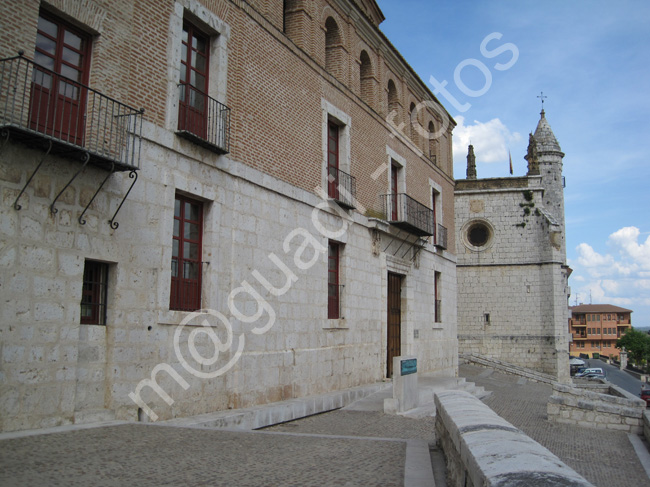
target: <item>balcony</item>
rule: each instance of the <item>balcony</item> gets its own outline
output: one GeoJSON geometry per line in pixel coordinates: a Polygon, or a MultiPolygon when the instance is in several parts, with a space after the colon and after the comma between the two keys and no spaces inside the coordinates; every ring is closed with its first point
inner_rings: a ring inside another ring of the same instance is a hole
{"type": "Polygon", "coordinates": [[[218,154],[225,154],[230,152],[230,108],[185,82],[179,85],[179,117],[177,134],[218,154]]]}
{"type": "Polygon", "coordinates": [[[437,224],[437,233],[435,237],[434,245],[442,249],[447,249],[447,228],[440,224],[437,224]]]}
{"type": "Polygon", "coordinates": [[[387,217],[390,223],[413,234],[421,237],[434,235],[434,224],[433,211],[407,195],[402,193],[382,195],[384,213],[387,217]]]}
{"type": "Polygon", "coordinates": [[[330,166],[328,170],[328,196],[337,202],[341,206],[347,209],[353,209],[357,206],[355,205],[356,197],[356,180],[354,177],[335,167],[330,166]]]}
{"type": "Polygon", "coordinates": [[[11,138],[37,148],[47,150],[49,154],[64,155],[72,159],[76,158],[109,171],[134,171],[140,168],[140,141],[143,109],[132,108],[78,82],[42,67],[21,55],[0,60],[0,135],[6,139],[11,138]]]}

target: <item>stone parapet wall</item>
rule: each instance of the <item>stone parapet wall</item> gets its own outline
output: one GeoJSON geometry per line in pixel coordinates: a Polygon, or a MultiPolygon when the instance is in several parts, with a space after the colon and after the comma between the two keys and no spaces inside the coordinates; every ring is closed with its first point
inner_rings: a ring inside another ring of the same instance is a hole
{"type": "Polygon", "coordinates": [[[591,486],[591,484],[549,451],[499,416],[477,398],[464,391],[445,391],[434,395],[437,410],[436,421],[436,433],[447,460],[448,485],[469,487],[509,485],[540,485],[591,486]]]}
{"type": "Polygon", "coordinates": [[[531,369],[514,365],[514,364],[491,358],[485,357],[475,354],[461,354],[461,359],[469,363],[492,368],[504,373],[523,377],[531,381],[551,384],[556,380],[554,376],[531,369]]]}
{"type": "Polygon", "coordinates": [[[547,408],[549,421],[567,424],[573,424],[584,427],[624,431],[635,434],[642,434],[644,429],[643,418],[646,406],[644,401],[625,391],[616,386],[610,385],[607,391],[597,392],[556,383],[553,386],[553,394],[550,398],[547,408]]]}
{"type": "Polygon", "coordinates": [[[643,422],[643,435],[647,441],[650,441],[650,412],[646,411],[644,411],[642,416],[643,422]]]}
{"type": "Polygon", "coordinates": [[[459,333],[458,337],[459,343],[459,352],[465,356],[479,356],[496,363],[506,363],[519,370],[525,368],[543,375],[551,376],[554,380],[558,380],[557,337],[551,336],[535,336],[507,334],[491,335],[472,335],[459,333]]]}

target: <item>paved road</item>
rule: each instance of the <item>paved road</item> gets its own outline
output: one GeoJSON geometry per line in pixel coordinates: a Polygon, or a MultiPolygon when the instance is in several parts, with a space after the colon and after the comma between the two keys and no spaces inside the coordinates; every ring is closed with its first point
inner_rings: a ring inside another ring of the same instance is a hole
{"type": "Polygon", "coordinates": [[[621,370],[617,367],[606,363],[597,359],[585,360],[587,367],[598,367],[603,368],[609,381],[636,396],[639,396],[641,388],[642,382],[627,372],[621,370]]]}

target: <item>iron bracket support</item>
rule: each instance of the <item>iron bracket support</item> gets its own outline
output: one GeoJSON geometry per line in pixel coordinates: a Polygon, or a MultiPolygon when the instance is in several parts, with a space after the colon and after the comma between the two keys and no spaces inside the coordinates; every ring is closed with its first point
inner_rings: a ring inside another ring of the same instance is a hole
{"type": "Polygon", "coordinates": [[[134,179],[133,183],[132,183],[121,202],[113,216],[108,222],[112,229],[116,230],[119,226],[119,223],[114,220],[128,196],[136,182],[138,177],[136,170],[132,170],[129,174],[129,178],[134,179]]]}

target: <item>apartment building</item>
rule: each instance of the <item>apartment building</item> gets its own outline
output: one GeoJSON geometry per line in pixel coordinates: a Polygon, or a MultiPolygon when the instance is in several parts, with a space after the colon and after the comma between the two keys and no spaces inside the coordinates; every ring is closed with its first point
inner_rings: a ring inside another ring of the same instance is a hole
{"type": "Polygon", "coordinates": [[[0,282],[2,343],[0,421],[4,432],[107,419],[167,419],[309,396],[390,378],[393,356],[417,356],[419,371],[448,376],[457,374],[456,271],[451,135],[455,122],[378,28],[384,16],[373,0],[11,0],[0,5],[0,282]]]}
{"type": "Polygon", "coordinates": [[[632,327],[631,310],[607,304],[581,304],[576,306],[570,307],[569,332],[571,334],[570,353],[575,356],[583,354],[589,357],[597,357],[601,355],[614,358],[619,356],[619,351],[616,347],[616,341],[632,327]]]}

